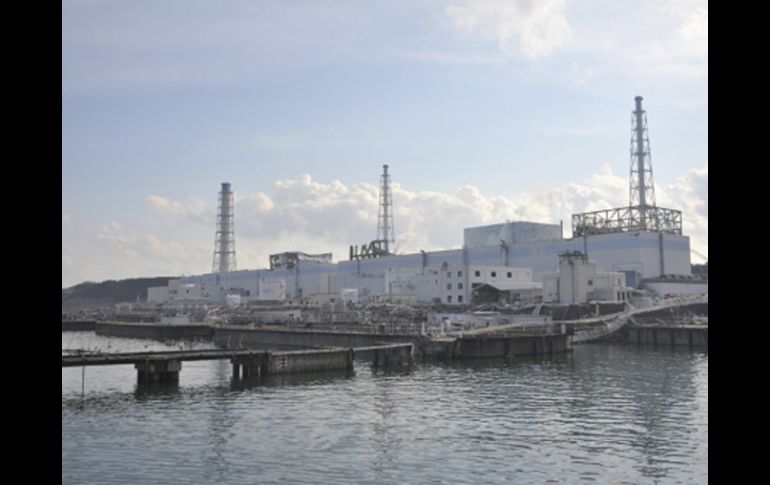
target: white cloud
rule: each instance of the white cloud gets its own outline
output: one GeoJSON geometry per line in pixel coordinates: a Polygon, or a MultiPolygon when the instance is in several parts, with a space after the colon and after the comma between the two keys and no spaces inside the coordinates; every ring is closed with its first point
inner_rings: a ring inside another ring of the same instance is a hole
{"type": "Polygon", "coordinates": [[[565,0],[540,0],[535,2],[528,0],[503,1],[499,0],[465,0],[463,4],[448,5],[445,10],[457,30],[464,36],[476,36],[486,40],[495,39],[499,50],[509,55],[515,55],[519,52],[529,59],[548,56],[557,48],[563,46],[570,36],[572,30],[565,17],[565,0]]]}
{"type": "Polygon", "coordinates": [[[685,47],[689,49],[694,55],[707,56],[708,40],[708,6],[699,6],[691,13],[686,18],[682,26],[677,32],[679,38],[685,43],[685,47]]]}
{"type": "Polygon", "coordinates": [[[190,269],[204,271],[211,264],[210,247],[200,242],[165,240],[154,234],[135,235],[126,233],[120,226],[113,223],[104,227],[95,234],[95,251],[92,256],[94,260],[109,261],[106,266],[115,274],[125,275],[133,277],[160,275],[176,275],[190,272],[190,269]]]}
{"type": "MultiPolygon", "coordinates": [[[[347,259],[349,245],[367,243],[376,238],[378,199],[378,187],[364,183],[348,186],[338,181],[322,184],[306,174],[293,179],[276,181],[272,195],[260,193],[239,198],[236,203],[236,245],[238,249],[239,267],[265,267],[269,254],[284,251],[333,252],[337,261],[347,259]]],[[[509,219],[551,223],[565,222],[565,236],[570,234],[571,214],[579,212],[605,209],[627,205],[628,187],[626,178],[615,174],[607,163],[599,171],[580,183],[571,183],[561,187],[538,186],[527,192],[511,197],[487,197],[476,187],[470,185],[462,186],[452,193],[408,190],[397,183],[393,185],[395,230],[398,252],[413,252],[461,247],[463,227],[501,222],[509,219]]],[[[694,237],[693,245],[707,250],[707,186],[708,172],[707,167],[692,172],[673,186],[657,188],[659,205],[683,211],[685,216],[685,233],[694,237]]]]}
{"type": "Polygon", "coordinates": [[[145,202],[160,214],[182,216],[211,226],[215,220],[215,214],[213,210],[207,209],[206,205],[202,200],[191,197],[189,202],[185,205],[167,198],[155,195],[150,195],[145,198],[145,202]]]}
{"type": "Polygon", "coordinates": [[[656,187],[656,194],[658,198],[658,205],[683,211],[683,232],[691,237],[691,245],[695,250],[708,256],[708,164],[704,168],[691,170],[686,176],[678,179],[676,183],[661,189],[656,187]]]}

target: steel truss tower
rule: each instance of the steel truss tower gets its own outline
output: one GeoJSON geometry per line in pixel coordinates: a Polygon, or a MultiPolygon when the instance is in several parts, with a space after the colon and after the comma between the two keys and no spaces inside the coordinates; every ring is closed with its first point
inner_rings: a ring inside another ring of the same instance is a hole
{"type": "Polygon", "coordinates": [[[682,235],[682,212],[656,206],[655,198],[646,113],[642,108],[642,96],[635,96],[635,109],[632,113],[631,161],[629,187],[629,205],[625,207],[581,213],[572,215],[573,236],[582,236],[632,231],[649,231],[682,235]]]}
{"type": "Polygon", "coordinates": [[[390,252],[389,243],[395,243],[393,215],[393,203],[390,185],[390,176],[388,173],[388,165],[383,165],[383,173],[381,176],[381,180],[379,200],[378,223],[378,228],[377,239],[383,242],[383,248],[386,253],[390,252]]]}
{"type": "Polygon", "coordinates": [[[218,197],[218,205],[216,234],[214,255],[212,269],[212,273],[225,273],[237,270],[235,248],[234,225],[234,195],[231,190],[230,183],[225,182],[221,184],[221,190],[218,197]]]}
{"type": "Polygon", "coordinates": [[[642,108],[642,96],[635,96],[635,110],[632,117],[631,156],[629,187],[629,207],[639,207],[639,225],[642,230],[647,230],[647,209],[656,207],[651,160],[646,112],[642,108]]]}

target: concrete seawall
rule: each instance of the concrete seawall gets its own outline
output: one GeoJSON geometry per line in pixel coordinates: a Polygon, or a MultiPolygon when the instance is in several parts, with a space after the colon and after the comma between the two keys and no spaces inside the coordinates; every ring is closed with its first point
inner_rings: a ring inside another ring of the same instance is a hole
{"type": "Polygon", "coordinates": [[[297,373],[344,369],[352,369],[354,355],[351,349],[331,349],[327,350],[314,350],[269,353],[268,371],[268,375],[297,373]]]}
{"type": "Polygon", "coordinates": [[[636,325],[624,327],[623,332],[626,342],[630,344],[644,345],[678,347],[685,347],[708,350],[708,326],[698,325],[675,326],[649,325],[636,325]]]}
{"type": "Polygon", "coordinates": [[[95,322],[95,330],[97,335],[142,339],[169,340],[182,340],[211,339],[212,335],[212,328],[207,325],[164,325],[148,323],[104,322],[95,322]]]}
{"type": "Polygon", "coordinates": [[[300,347],[304,348],[323,347],[343,347],[348,348],[365,347],[389,343],[412,343],[415,347],[415,353],[418,357],[453,358],[475,358],[508,357],[552,354],[571,350],[570,336],[564,334],[552,335],[523,335],[448,337],[440,339],[429,339],[414,335],[399,335],[367,334],[347,332],[328,332],[308,330],[218,327],[214,329],[213,341],[217,346],[239,348],[283,348],[300,347]]]}
{"type": "Polygon", "coordinates": [[[514,357],[518,356],[545,355],[572,351],[568,335],[548,335],[546,336],[514,336],[479,338],[465,338],[457,340],[453,352],[453,357],[460,358],[514,357]]]}
{"type": "Polygon", "coordinates": [[[62,320],[62,331],[94,331],[96,327],[96,321],[92,320],[62,320]]]}
{"type": "Polygon", "coordinates": [[[346,347],[364,347],[373,346],[383,342],[390,343],[415,343],[420,340],[418,336],[412,335],[391,335],[348,332],[340,332],[271,328],[247,328],[230,326],[232,327],[215,327],[213,331],[213,340],[215,345],[225,347],[286,348],[346,347]]]}

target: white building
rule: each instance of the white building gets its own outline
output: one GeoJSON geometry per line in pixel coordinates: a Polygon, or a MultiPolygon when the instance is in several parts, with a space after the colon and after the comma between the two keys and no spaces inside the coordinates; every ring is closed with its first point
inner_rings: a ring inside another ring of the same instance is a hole
{"type": "MultiPolygon", "coordinates": [[[[356,290],[358,302],[387,301],[389,297],[421,302],[465,305],[469,303],[474,285],[489,284],[505,287],[515,283],[528,287],[528,283],[542,283],[544,296],[558,294],[559,290],[544,275],[559,269],[559,254],[580,251],[601,269],[615,274],[606,278],[622,278],[621,284],[605,283],[597,270],[592,280],[594,296],[611,299],[609,295],[596,290],[599,285],[603,288],[640,287],[642,280],[667,274],[690,275],[690,245],[688,236],[645,231],[602,234],[562,239],[560,225],[516,222],[465,229],[464,247],[457,249],[414,253],[331,263],[331,257],[291,257],[291,264],[277,264],[271,269],[237,271],[229,273],[182,277],[181,284],[193,285],[191,294],[200,294],[200,298],[223,302],[227,294],[240,294],[244,303],[261,300],[288,300],[299,301],[316,294],[342,294],[343,290],[356,290]]],[[[181,286],[175,289],[169,286],[168,299],[179,297],[181,286]]],[[[588,295],[588,289],[576,288],[575,299],[588,295]]],[[[161,298],[164,292],[153,290],[153,298],[161,298]]]]}
{"type": "Polygon", "coordinates": [[[598,270],[597,265],[580,252],[573,252],[560,255],[559,273],[550,273],[543,275],[543,301],[563,304],[584,303],[591,301],[624,301],[628,299],[630,290],[625,284],[625,274],[618,272],[602,272],[598,270]]]}

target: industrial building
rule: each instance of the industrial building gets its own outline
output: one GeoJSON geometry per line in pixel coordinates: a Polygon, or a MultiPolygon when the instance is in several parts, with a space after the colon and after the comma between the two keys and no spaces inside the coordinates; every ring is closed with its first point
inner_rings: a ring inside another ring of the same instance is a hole
{"type": "Polygon", "coordinates": [[[626,279],[623,272],[603,272],[598,270],[596,264],[590,261],[582,252],[565,253],[559,256],[559,273],[547,273],[543,275],[543,302],[566,304],[582,303],[588,301],[624,301],[629,299],[631,289],[626,286],[626,279]]]}
{"type": "MultiPolygon", "coordinates": [[[[641,107],[641,97],[636,97],[632,129],[629,207],[572,215],[572,237],[564,239],[562,225],[522,221],[464,228],[463,247],[455,249],[396,255],[390,252],[390,245],[395,241],[389,168],[384,164],[381,180],[377,239],[361,247],[351,245],[349,260],[333,263],[331,254],[312,255],[299,252],[289,252],[271,255],[269,269],[235,271],[232,194],[229,183],[223,183],[220,197],[214,271],[210,274],[183,277],[165,289],[150,289],[149,301],[200,299],[224,303],[229,295],[239,295],[242,302],[291,302],[308,304],[341,301],[368,302],[434,303],[464,305],[477,302],[480,295],[500,294],[511,300],[541,298],[546,301],[578,303],[593,299],[615,301],[627,299],[629,289],[643,287],[644,281],[658,281],[669,274],[686,279],[691,275],[689,237],[682,234],[682,212],[655,206],[646,116],[641,107]]],[[[691,286],[684,291],[700,291],[701,287],[691,286]]]]}
{"type": "MultiPolygon", "coordinates": [[[[540,237],[553,229],[553,225],[527,222],[525,227],[542,226],[542,234],[518,234],[514,221],[501,226],[514,237],[494,245],[482,246],[466,245],[462,248],[346,261],[336,263],[298,256],[292,266],[181,277],[177,291],[168,297],[186,298],[190,296],[224,302],[227,294],[240,294],[243,301],[302,301],[319,294],[332,295],[329,299],[342,298],[343,293],[354,294],[359,302],[389,301],[439,303],[458,305],[471,303],[471,292],[483,284],[496,285],[500,288],[541,289],[546,275],[559,268],[559,255],[579,251],[602,269],[609,270],[623,277],[622,285],[637,289],[643,280],[657,278],[666,274],[690,275],[690,256],[689,237],[645,231],[590,235],[567,239],[540,237]]],[[[482,231],[490,231],[501,225],[474,228],[482,231]]],[[[164,301],[162,293],[157,300],[151,292],[151,301],[164,301]]]]}

